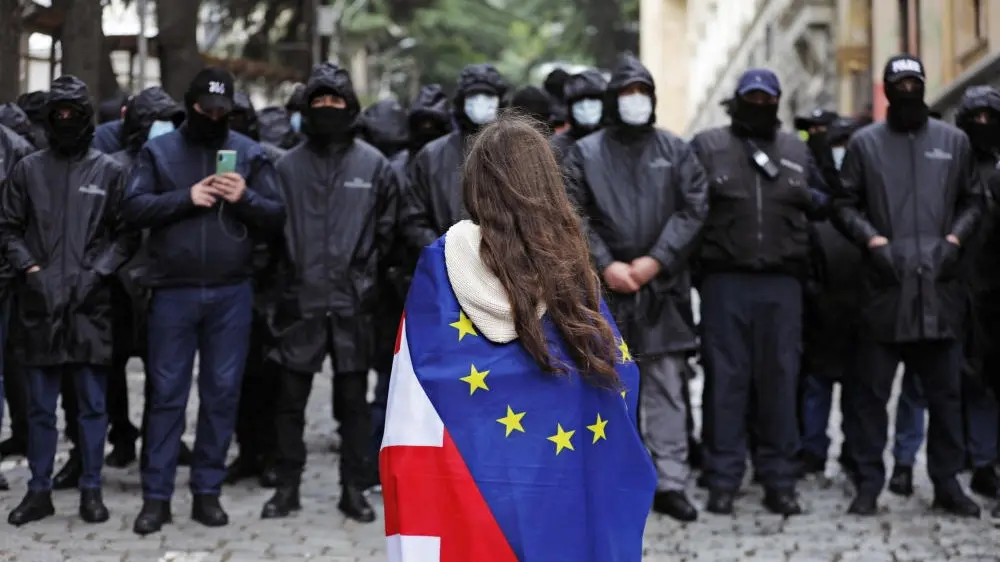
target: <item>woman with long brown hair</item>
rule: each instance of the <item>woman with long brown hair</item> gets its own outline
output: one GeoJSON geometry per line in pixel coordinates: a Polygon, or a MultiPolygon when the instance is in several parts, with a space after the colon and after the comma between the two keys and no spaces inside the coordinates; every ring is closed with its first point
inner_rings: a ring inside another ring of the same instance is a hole
{"type": "Polygon", "coordinates": [[[508,114],[486,127],[472,140],[462,173],[462,197],[470,219],[454,224],[446,235],[423,251],[408,297],[392,374],[385,436],[380,457],[390,560],[421,560],[435,549],[441,561],[640,562],[642,555],[642,535],[655,487],[655,471],[634,425],[639,373],[605,306],[579,219],[567,197],[558,165],[545,137],[524,117],[508,114]],[[440,537],[433,545],[413,537],[440,537]]]}

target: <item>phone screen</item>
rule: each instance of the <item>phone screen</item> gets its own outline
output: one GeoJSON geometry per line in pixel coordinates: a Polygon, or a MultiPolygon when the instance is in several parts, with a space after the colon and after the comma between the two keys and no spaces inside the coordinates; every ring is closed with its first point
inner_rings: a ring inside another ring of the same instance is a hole
{"type": "Polygon", "coordinates": [[[236,151],[226,150],[219,150],[217,153],[216,175],[221,175],[227,173],[232,173],[236,171],[236,167],[237,155],[236,151]]]}

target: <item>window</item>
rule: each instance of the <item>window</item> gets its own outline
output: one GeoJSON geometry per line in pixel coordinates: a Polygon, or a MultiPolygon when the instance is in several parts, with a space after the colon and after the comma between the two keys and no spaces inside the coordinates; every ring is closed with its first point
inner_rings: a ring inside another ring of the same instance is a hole
{"type": "Polygon", "coordinates": [[[972,9],[974,21],[975,34],[976,40],[984,40],[987,36],[986,25],[987,21],[985,11],[986,6],[984,6],[982,0],[972,0],[972,9]]]}

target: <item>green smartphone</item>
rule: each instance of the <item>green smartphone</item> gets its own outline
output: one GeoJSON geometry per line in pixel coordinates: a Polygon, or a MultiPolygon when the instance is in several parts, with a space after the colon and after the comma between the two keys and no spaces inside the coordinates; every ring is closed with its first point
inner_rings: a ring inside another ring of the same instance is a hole
{"type": "Polygon", "coordinates": [[[217,153],[216,175],[222,175],[226,173],[235,173],[237,161],[237,152],[230,150],[219,150],[217,153]]]}

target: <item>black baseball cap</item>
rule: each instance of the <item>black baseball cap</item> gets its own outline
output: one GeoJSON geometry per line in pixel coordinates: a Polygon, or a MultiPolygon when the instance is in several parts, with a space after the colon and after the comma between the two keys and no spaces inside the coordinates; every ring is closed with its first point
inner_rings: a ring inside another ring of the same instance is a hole
{"type": "Polygon", "coordinates": [[[208,67],[199,72],[192,81],[188,91],[188,98],[194,103],[198,104],[201,109],[205,111],[220,109],[226,112],[232,111],[234,104],[234,82],[233,75],[225,69],[214,67],[208,67]]]}
{"type": "Polygon", "coordinates": [[[891,57],[886,63],[883,76],[883,80],[884,84],[894,84],[906,78],[916,78],[921,82],[925,82],[926,77],[923,63],[919,57],[907,54],[902,54],[891,57]]]}

